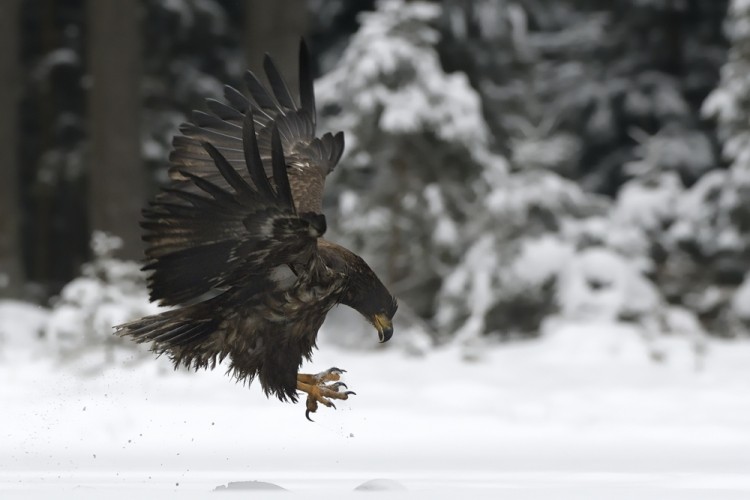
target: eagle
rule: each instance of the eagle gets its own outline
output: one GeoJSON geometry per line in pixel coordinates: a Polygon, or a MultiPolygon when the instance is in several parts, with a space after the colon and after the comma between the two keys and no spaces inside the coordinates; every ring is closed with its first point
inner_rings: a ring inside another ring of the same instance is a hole
{"type": "Polygon", "coordinates": [[[268,83],[267,87],[251,70],[244,75],[249,97],[229,85],[225,87],[225,102],[207,99],[208,112],[194,111],[191,123],[183,124],[173,140],[168,182],[143,211],[142,223],[150,299],[171,309],[115,327],[118,335],[132,338],[136,343],[150,342],[152,352],[168,355],[176,368],[211,369],[226,360],[230,377],[247,384],[257,379],[266,395],[296,403],[299,393],[306,394],[306,419],[322,405],[335,408],[333,400],[345,400],[354,393],[339,379],[344,370],[334,367],[316,374],[298,373],[304,359],[311,360],[317,334],[329,311],[339,303],[353,308],[375,327],[381,343],[391,339],[397,302],[366,262],[352,251],[323,238],[327,225],[321,206],[326,177],[337,164],[344,150],[344,133],[316,135],[316,111],[310,55],[303,39],[299,51],[299,96],[296,100],[272,59],[266,54],[263,67],[268,83]]]}

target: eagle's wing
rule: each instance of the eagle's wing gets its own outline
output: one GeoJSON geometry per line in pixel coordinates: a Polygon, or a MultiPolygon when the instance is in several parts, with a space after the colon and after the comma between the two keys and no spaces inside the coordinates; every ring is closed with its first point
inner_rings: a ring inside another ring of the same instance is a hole
{"type": "Polygon", "coordinates": [[[248,71],[245,79],[251,98],[247,98],[234,88],[227,86],[225,90],[226,104],[213,100],[207,101],[210,113],[194,112],[193,123],[182,125],[182,135],[175,138],[171,160],[174,166],[170,174],[174,180],[186,180],[185,171],[226,187],[214,167],[213,160],[202,146],[203,142],[211,143],[237,169],[244,170],[245,166],[242,144],[242,123],[248,110],[252,110],[256,129],[259,154],[266,166],[266,177],[272,178],[271,164],[272,152],[272,131],[274,127],[278,130],[286,160],[291,193],[298,213],[321,213],[323,189],[326,177],[335,166],[343,153],[344,139],[342,131],[335,135],[328,133],[319,138],[315,136],[316,112],[310,58],[306,43],[301,41],[299,58],[299,78],[300,100],[295,100],[273,61],[267,54],[264,60],[264,67],[271,91],[267,90],[256,75],[248,71]]]}
{"type": "Polygon", "coordinates": [[[264,166],[254,128],[253,111],[249,110],[243,117],[240,148],[244,175],[237,171],[220,147],[204,141],[201,146],[217,175],[199,175],[187,168],[177,170],[184,179],[162,192],[144,213],[144,239],[148,245],[146,254],[149,261],[144,269],[153,271],[149,278],[152,300],[158,300],[164,305],[182,305],[212,292],[222,291],[234,286],[254,286],[258,283],[269,283],[268,278],[278,265],[310,265],[317,256],[317,240],[325,231],[325,217],[315,214],[297,214],[287,173],[280,132],[274,125],[270,125],[270,161],[264,166]],[[270,169],[274,187],[266,176],[270,169]]]}

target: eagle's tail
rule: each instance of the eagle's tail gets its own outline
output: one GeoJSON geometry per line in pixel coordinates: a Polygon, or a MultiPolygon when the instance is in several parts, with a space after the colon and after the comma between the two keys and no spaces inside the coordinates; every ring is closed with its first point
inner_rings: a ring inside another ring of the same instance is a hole
{"type": "Polygon", "coordinates": [[[151,350],[159,355],[167,353],[177,368],[180,364],[193,369],[213,367],[227,355],[211,340],[212,335],[219,327],[219,320],[200,313],[199,305],[171,310],[160,314],[148,316],[135,321],[116,326],[116,334],[122,337],[131,337],[136,343],[153,342],[151,350]]]}

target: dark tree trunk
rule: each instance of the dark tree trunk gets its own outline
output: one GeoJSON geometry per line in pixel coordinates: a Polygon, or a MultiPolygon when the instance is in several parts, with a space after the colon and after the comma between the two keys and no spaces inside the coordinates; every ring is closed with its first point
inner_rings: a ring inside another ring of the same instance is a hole
{"type": "Polygon", "coordinates": [[[263,57],[265,53],[272,55],[281,72],[294,95],[298,92],[298,82],[297,78],[299,41],[302,36],[306,35],[308,26],[307,2],[303,0],[247,0],[245,6],[246,10],[245,35],[246,59],[249,68],[261,76],[263,57]]]}
{"type": "Polygon", "coordinates": [[[122,238],[124,245],[119,255],[126,258],[138,259],[143,256],[138,223],[141,208],[145,200],[146,180],[140,150],[139,126],[141,103],[140,85],[141,79],[141,55],[140,2],[136,0],[88,0],[88,55],[92,86],[89,96],[88,126],[91,143],[89,156],[90,226],[92,230],[102,230],[122,238]]]}
{"type": "Polygon", "coordinates": [[[20,226],[21,210],[19,203],[19,153],[18,149],[19,135],[20,60],[19,55],[20,15],[21,0],[3,0],[0,4],[0,111],[0,136],[4,144],[0,150],[0,296],[15,296],[19,294],[23,279],[20,226]]]}

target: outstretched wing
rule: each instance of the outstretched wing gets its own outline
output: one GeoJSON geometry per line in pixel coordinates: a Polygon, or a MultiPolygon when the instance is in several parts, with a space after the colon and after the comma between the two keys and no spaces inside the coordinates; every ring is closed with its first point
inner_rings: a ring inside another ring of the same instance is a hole
{"type": "Polygon", "coordinates": [[[267,277],[279,265],[308,265],[317,255],[317,239],[325,232],[325,220],[322,215],[310,214],[297,215],[290,186],[280,132],[276,126],[271,125],[269,145],[270,159],[264,165],[257,142],[252,109],[243,116],[241,150],[244,173],[238,172],[219,147],[205,141],[200,146],[212,163],[215,175],[199,175],[187,168],[176,167],[183,180],[164,190],[144,213],[144,239],[148,245],[146,254],[149,261],[144,269],[153,271],[148,280],[152,298],[164,305],[182,305],[207,293],[223,290],[233,286],[251,286],[254,278],[267,277]],[[269,169],[273,183],[269,182],[267,173],[269,169]]]}
{"type": "Polygon", "coordinates": [[[342,131],[335,135],[328,133],[319,138],[315,136],[316,120],[315,100],[309,53],[306,44],[301,41],[299,57],[299,102],[294,98],[272,59],[267,54],[264,60],[264,68],[270,87],[270,92],[253,72],[247,71],[245,79],[250,95],[250,100],[232,87],[225,87],[226,104],[212,99],[207,101],[210,113],[194,112],[192,124],[186,124],[181,127],[182,136],[175,137],[171,160],[175,166],[170,173],[174,180],[188,180],[185,171],[225,187],[213,164],[213,160],[202,146],[204,142],[212,143],[232,166],[242,171],[246,167],[242,148],[242,125],[246,112],[251,109],[256,128],[259,154],[266,166],[266,177],[274,178],[270,167],[272,156],[272,129],[278,129],[286,162],[291,193],[298,213],[321,213],[325,179],[338,162],[343,152],[344,140],[342,131]]]}

